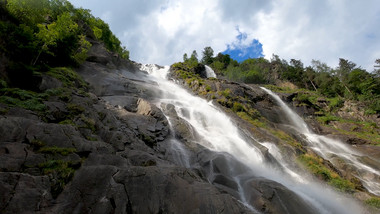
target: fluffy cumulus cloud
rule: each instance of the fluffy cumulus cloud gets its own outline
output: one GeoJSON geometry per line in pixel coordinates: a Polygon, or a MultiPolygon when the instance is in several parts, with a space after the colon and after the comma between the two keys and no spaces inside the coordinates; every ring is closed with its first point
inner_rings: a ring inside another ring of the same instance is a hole
{"type": "Polygon", "coordinates": [[[367,69],[372,70],[375,59],[380,58],[380,29],[378,25],[380,21],[380,6],[376,0],[313,0],[307,1],[285,0],[243,0],[239,1],[221,0],[195,0],[191,1],[181,0],[150,1],[146,0],[70,0],[74,5],[92,10],[93,14],[103,19],[110,24],[111,29],[131,52],[131,59],[143,63],[169,64],[181,60],[184,53],[190,53],[196,49],[199,55],[205,46],[210,46],[214,49],[215,53],[232,50],[250,57],[255,57],[263,55],[269,59],[274,53],[287,60],[294,58],[301,59],[307,66],[313,58],[327,63],[333,67],[337,65],[339,58],[346,58],[367,69]]]}

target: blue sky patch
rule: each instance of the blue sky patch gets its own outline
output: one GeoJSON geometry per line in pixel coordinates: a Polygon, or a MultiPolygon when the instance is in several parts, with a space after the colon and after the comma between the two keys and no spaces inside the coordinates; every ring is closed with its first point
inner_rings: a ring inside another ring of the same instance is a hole
{"type": "Polygon", "coordinates": [[[229,54],[231,58],[238,61],[239,62],[241,62],[249,58],[257,58],[264,57],[263,53],[262,44],[257,39],[253,39],[252,42],[247,45],[243,44],[247,38],[247,34],[239,31],[238,27],[237,30],[239,33],[236,37],[236,41],[231,44],[227,45],[227,50],[224,51],[223,54],[229,54]]]}

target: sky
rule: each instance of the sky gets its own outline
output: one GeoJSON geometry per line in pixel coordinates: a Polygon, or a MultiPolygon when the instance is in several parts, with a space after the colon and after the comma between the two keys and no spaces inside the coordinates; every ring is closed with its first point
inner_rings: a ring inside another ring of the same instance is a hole
{"type": "Polygon", "coordinates": [[[288,61],[292,59],[300,59],[306,65],[310,65],[312,59],[326,63],[333,68],[337,66],[340,58],[348,59],[365,69],[372,71],[376,59],[380,58],[380,5],[378,0],[229,0],[100,0],[69,0],[74,6],[92,10],[93,15],[102,19],[109,24],[111,29],[129,51],[132,60],[142,63],[153,63],[163,65],[169,65],[182,60],[184,53],[192,54],[193,49],[197,51],[199,58],[201,58],[203,49],[208,46],[212,47],[215,54],[219,52],[227,53],[239,61],[251,57],[263,57],[270,59],[275,54],[288,61]]]}

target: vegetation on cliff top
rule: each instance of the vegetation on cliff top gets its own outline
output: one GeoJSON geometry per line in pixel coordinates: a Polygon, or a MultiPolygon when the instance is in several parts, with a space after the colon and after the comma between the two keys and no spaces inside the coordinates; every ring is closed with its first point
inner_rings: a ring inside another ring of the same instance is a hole
{"type": "Polygon", "coordinates": [[[301,60],[292,59],[288,62],[274,54],[270,60],[262,58],[248,59],[240,63],[233,59],[227,54],[218,53],[214,58],[211,47],[206,47],[203,52],[202,63],[210,66],[219,74],[230,80],[239,82],[259,84],[277,84],[281,82],[289,82],[299,88],[317,92],[319,95],[331,98],[335,98],[343,100],[351,100],[361,102],[366,108],[367,114],[380,113],[380,59],[376,60],[375,70],[371,73],[363,69],[347,59],[339,58],[339,67],[331,68],[326,64],[317,60],[312,60],[311,66],[305,66],[301,60]]]}

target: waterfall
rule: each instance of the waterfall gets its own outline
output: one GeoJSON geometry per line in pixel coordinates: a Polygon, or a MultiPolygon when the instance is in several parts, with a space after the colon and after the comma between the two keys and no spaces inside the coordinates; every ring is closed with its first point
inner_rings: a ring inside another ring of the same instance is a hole
{"type": "Polygon", "coordinates": [[[216,75],[213,69],[207,65],[205,65],[206,73],[207,78],[212,78],[210,77],[215,78],[216,78],[216,75]]]}
{"type": "Polygon", "coordinates": [[[361,180],[365,188],[370,192],[376,195],[380,195],[380,171],[371,167],[360,161],[360,160],[364,155],[352,149],[347,145],[337,140],[313,133],[308,127],[304,120],[292,110],[282,101],[280,97],[271,91],[265,88],[261,87],[262,89],[275,99],[291,122],[294,127],[296,131],[303,135],[308,143],[311,149],[325,159],[329,160],[330,162],[334,164],[338,161],[343,161],[355,168],[357,172],[356,177],[361,180]]]}
{"type": "MultiPolygon", "coordinates": [[[[166,79],[170,67],[166,66],[163,68],[154,67],[153,69],[145,69],[151,74],[147,77],[153,81],[157,82],[159,94],[156,105],[159,107],[163,104],[173,104],[177,113],[180,118],[186,121],[195,129],[199,136],[199,140],[196,143],[220,156],[224,157],[224,164],[227,168],[223,173],[228,173],[237,186],[238,193],[237,198],[255,213],[259,213],[250,202],[249,195],[252,187],[248,185],[250,180],[263,178],[267,180],[276,182],[284,186],[311,207],[311,210],[317,210],[317,213],[360,213],[362,209],[355,201],[341,194],[336,192],[331,188],[308,179],[302,174],[291,168],[282,157],[281,152],[274,143],[266,142],[257,142],[259,146],[264,146],[268,147],[268,151],[271,155],[280,164],[283,170],[267,161],[262,152],[254,143],[247,141],[246,137],[242,136],[242,132],[226,114],[208,101],[193,95],[173,82],[166,79]]],[[[186,167],[191,167],[191,161],[186,160],[186,167]]],[[[182,151],[187,148],[183,146],[175,152],[182,151]]],[[[189,153],[183,154],[183,158],[189,158],[189,153]]],[[[210,179],[219,176],[211,174],[210,179]]]]}

